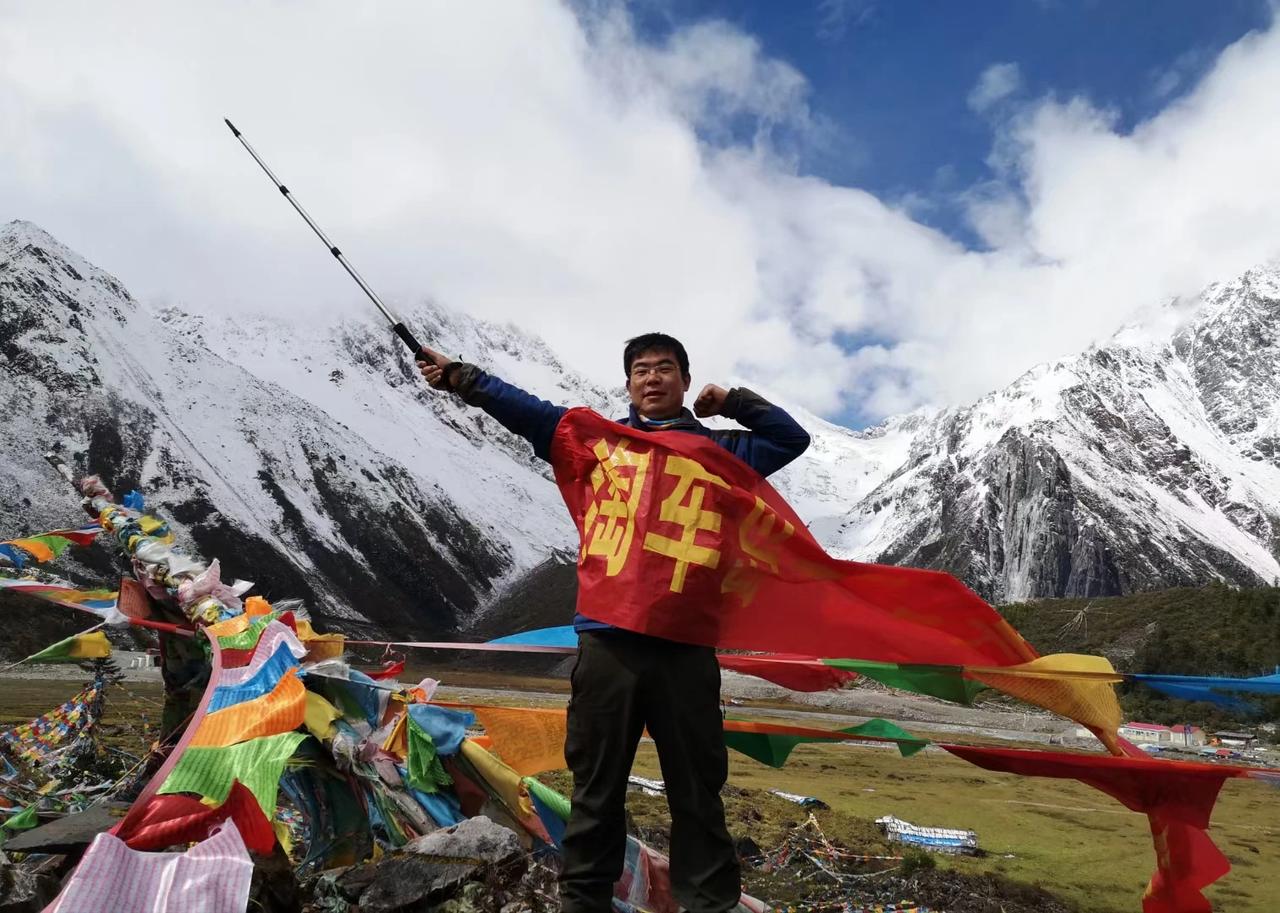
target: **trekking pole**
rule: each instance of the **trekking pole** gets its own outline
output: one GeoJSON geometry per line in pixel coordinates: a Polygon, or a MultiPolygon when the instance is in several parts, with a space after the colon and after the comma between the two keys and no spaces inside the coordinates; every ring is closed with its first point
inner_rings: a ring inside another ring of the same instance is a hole
{"type": "Polygon", "coordinates": [[[296,200],[288,189],[274,174],[263,160],[229,119],[223,119],[231,131],[288,201],[315,233],[392,326],[393,330],[417,358],[426,358],[425,350],[405,325],[385,304],[300,204],[296,200]]]}

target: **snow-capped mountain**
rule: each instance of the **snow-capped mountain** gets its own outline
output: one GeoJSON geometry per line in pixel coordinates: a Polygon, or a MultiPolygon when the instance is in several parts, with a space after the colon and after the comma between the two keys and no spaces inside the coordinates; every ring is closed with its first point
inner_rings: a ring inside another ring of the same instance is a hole
{"type": "Polygon", "coordinates": [[[1124,328],[1105,344],[1030,371],[1009,386],[968,407],[948,410],[922,423],[911,438],[909,456],[846,512],[825,542],[834,551],[850,557],[943,569],[955,573],[993,602],[1041,597],[1105,595],[1219,580],[1238,585],[1272,584],[1280,576],[1280,268],[1269,266],[1207,289],[1195,302],[1173,302],[1142,325],[1124,328]]]}
{"type": "MultiPolygon", "coordinates": [[[[31,224],[16,222],[0,228],[0,531],[15,535],[77,521],[75,497],[41,458],[54,445],[120,491],[140,487],[196,550],[222,559],[228,573],[256,580],[268,596],[302,595],[332,626],[426,636],[457,630],[502,587],[574,542],[574,532],[550,476],[525,444],[486,416],[423,387],[398,341],[372,315],[331,325],[216,319],[142,305],[115,280],[31,224]]],[[[1125,330],[1105,346],[1039,369],[969,407],[896,416],[871,429],[854,432],[793,409],[814,439],[809,452],[773,480],[833,554],[952,570],[990,599],[1103,594],[1216,579],[1251,585],[1280,577],[1280,278],[1270,269],[1209,290],[1189,320],[1163,333],[1150,327],[1172,322],[1167,308],[1148,327],[1125,330]]],[[[424,336],[547,399],[619,415],[623,397],[568,369],[540,339],[516,327],[491,325],[426,304],[404,316],[424,336]]]]}
{"type": "MultiPolygon", "coordinates": [[[[302,596],[338,626],[425,635],[455,630],[503,581],[532,566],[574,535],[558,493],[525,445],[487,417],[426,389],[394,337],[370,320],[329,327],[202,319],[171,309],[153,311],[131,298],[121,284],[31,224],[16,222],[0,229],[0,528],[7,537],[79,521],[76,496],[42,459],[51,446],[60,447],[80,470],[98,471],[118,492],[138,486],[200,553],[221,558],[226,572],[257,581],[269,597],[302,596]]],[[[561,365],[545,345],[513,328],[478,324],[426,307],[411,315],[412,322],[449,351],[467,352],[544,394],[606,408],[605,393],[561,365]]]]}

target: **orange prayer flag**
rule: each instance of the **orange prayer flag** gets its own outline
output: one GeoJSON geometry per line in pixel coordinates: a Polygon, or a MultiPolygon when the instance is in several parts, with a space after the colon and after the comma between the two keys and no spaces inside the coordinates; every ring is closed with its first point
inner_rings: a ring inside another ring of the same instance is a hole
{"type": "Polygon", "coordinates": [[[271,605],[265,598],[255,595],[247,598],[244,603],[244,615],[249,618],[253,618],[258,616],[271,614],[273,610],[271,605]]]}
{"type": "Polygon", "coordinates": [[[290,668],[270,692],[254,699],[235,704],[207,715],[199,724],[190,743],[192,747],[224,747],[257,737],[275,735],[296,729],[304,723],[306,710],[306,691],[295,670],[290,668]]]}
{"type": "Polygon", "coordinates": [[[546,771],[563,769],[567,767],[564,755],[564,743],[566,735],[566,715],[564,709],[512,708],[472,705],[471,709],[492,741],[492,748],[506,764],[522,776],[530,776],[546,771]]]}

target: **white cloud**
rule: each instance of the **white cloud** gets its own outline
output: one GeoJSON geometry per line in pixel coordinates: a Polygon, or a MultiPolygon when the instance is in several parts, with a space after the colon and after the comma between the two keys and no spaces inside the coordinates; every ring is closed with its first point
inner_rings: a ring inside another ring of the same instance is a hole
{"type": "Polygon", "coordinates": [[[1273,150],[1280,147],[1280,30],[1248,37],[1229,49],[1173,106],[1124,135],[1109,114],[1078,98],[996,105],[995,180],[959,197],[989,249],[975,252],[914,220],[912,212],[860,190],[798,175],[781,148],[823,132],[807,107],[808,87],[797,70],[764,54],[756,40],[723,24],[695,25],[656,49],[637,42],[619,5],[578,17],[555,1],[263,4],[234,0],[200,8],[136,0],[108,5],[84,1],[10,6],[0,24],[0,219],[28,217],[119,276],[137,293],[207,310],[262,309],[298,315],[369,306],[224,129],[229,114],[360,269],[393,305],[428,295],[484,317],[510,319],[540,333],[585,370],[614,381],[622,338],[659,328],[685,337],[699,381],[737,370],[830,415],[855,406],[866,414],[970,400],[1040,361],[1076,351],[1118,326],[1133,309],[1232,275],[1280,250],[1280,185],[1273,177],[1273,150]],[[852,353],[840,344],[851,337],[875,342],[852,353]]]}
{"type": "Polygon", "coordinates": [[[1010,62],[992,64],[983,71],[967,98],[968,106],[976,112],[983,113],[992,108],[995,104],[1008,98],[1020,89],[1022,81],[1018,64],[1010,62]]]}

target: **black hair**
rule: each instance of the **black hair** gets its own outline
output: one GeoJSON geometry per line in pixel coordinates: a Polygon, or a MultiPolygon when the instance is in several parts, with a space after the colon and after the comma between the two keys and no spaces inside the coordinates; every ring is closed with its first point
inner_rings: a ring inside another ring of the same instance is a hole
{"type": "Polygon", "coordinates": [[[625,374],[630,377],[632,363],[638,357],[647,352],[669,352],[674,354],[682,375],[689,376],[689,359],[684,346],[674,337],[661,333],[646,333],[628,340],[625,346],[623,356],[625,374]]]}

